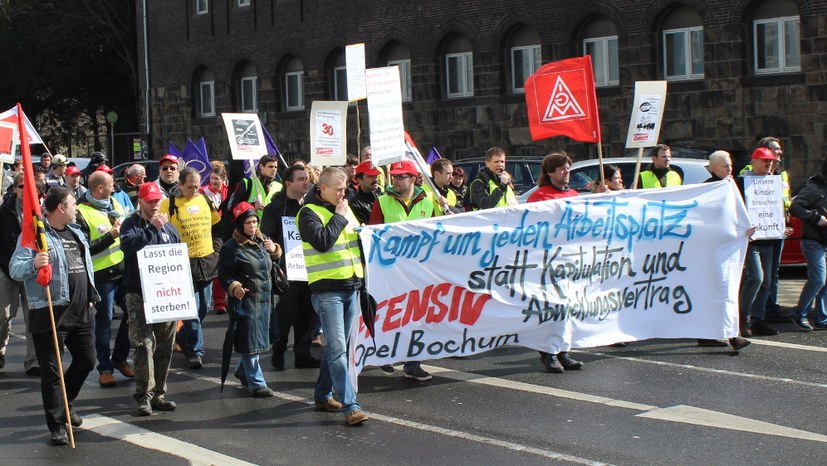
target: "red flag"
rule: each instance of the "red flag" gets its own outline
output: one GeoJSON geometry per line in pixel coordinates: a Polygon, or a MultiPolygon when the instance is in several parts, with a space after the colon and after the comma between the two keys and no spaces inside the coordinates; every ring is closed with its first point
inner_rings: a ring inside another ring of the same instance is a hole
{"type": "MultiPolygon", "coordinates": [[[[33,173],[33,168],[26,125],[26,118],[18,118],[18,127],[24,177],[23,178],[23,201],[21,242],[22,246],[39,251],[47,251],[47,246],[41,208],[33,173]]],[[[51,280],[52,273],[51,264],[39,269],[37,281],[43,286],[47,286],[51,280]]],[[[17,115],[23,115],[21,104],[17,103],[17,115]]]]}
{"type": "Polygon", "coordinates": [[[586,142],[599,142],[601,139],[599,118],[591,57],[587,56],[568,59],[544,65],[527,79],[524,86],[531,134],[534,141],[555,136],[567,136],[575,140],[586,142]]]}

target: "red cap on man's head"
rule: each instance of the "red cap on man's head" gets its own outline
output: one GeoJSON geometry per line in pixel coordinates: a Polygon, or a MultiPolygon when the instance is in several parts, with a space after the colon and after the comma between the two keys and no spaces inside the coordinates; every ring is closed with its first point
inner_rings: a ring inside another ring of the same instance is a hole
{"type": "Polygon", "coordinates": [[[178,165],[178,158],[175,156],[171,154],[165,154],[159,161],[159,165],[161,165],[165,163],[166,162],[178,165]]]}
{"type": "Polygon", "coordinates": [[[413,162],[409,160],[398,162],[392,164],[390,172],[391,175],[396,175],[409,174],[415,176],[419,173],[416,166],[413,162]]]}
{"type": "Polygon", "coordinates": [[[98,168],[94,171],[101,171],[105,172],[109,174],[113,174],[114,173],[114,169],[105,164],[102,164],[98,166],[98,168]]]}
{"type": "Polygon", "coordinates": [[[382,174],[378,169],[374,167],[370,161],[365,161],[358,164],[355,169],[355,174],[365,174],[371,176],[378,176],[382,174]]]}
{"type": "Polygon", "coordinates": [[[66,175],[74,175],[79,174],[82,172],[77,168],[78,167],[73,165],[68,167],[67,167],[64,173],[66,175]]]}
{"type": "Polygon", "coordinates": [[[142,183],[138,191],[139,197],[144,200],[149,202],[154,201],[161,200],[163,196],[159,186],[153,182],[142,183]]]}
{"type": "Polygon", "coordinates": [[[751,158],[752,160],[759,159],[776,161],[778,160],[770,149],[763,147],[759,147],[752,153],[751,158]]]}

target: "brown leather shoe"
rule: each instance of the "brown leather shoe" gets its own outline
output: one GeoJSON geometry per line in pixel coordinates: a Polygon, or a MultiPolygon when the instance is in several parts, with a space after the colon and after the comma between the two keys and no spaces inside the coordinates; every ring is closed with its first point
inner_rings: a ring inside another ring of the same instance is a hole
{"type": "Polygon", "coordinates": [[[315,406],[317,409],[332,412],[339,412],[342,408],[342,404],[333,398],[329,398],[325,400],[315,400],[315,406]]]}
{"type": "Polygon", "coordinates": [[[360,410],[355,410],[345,414],[345,418],[346,422],[350,425],[357,425],[362,423],[368,420],[368,416],[360,410]]]}
{"type": "Polygon", "coordinates": [[[117,381],[111,372],[104,372],[100,374],[99,381],[100,386],[105,388],[110,387],[114,387],[117,385],[117,381]]]}
{"type": "Polygon", "coordinates": [[[113,362],[113,367],[119,371],[122,375],[128,378],[134,378],[135,374],[133,369],[127,361],[117,362],[113,362]]]}

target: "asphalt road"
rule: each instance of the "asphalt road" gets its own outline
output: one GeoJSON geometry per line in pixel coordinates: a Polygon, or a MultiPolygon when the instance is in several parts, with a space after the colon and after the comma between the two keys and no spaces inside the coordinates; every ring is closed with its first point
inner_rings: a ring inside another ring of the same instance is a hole
{"type": "MultiPolygon", "coordinates": [[[[76,431],[77,449],[49,446],[37,379],[23,375],[22,319],[16,319],[5,368],[0,371],[0,464],[115,464],[119,466],[157,464],[328,464],[354,463],[393,464],[677,464],[824,464],[827,441],[827,363],[827,332],[799,332],[793,324],[778,324],[781,335],[753,339],[753,344],[736,356],[727,348],[698,348],[693,340],[658,340],[633,343],[624,348],[606,347],[576,351],[573,355],[586,363],[584,370],[562,374],[545,374],[535,352],[519,348],[505,348],[474,357],[427,362],[435,378],[427,383],[405,380],[400,371],[390,378],[370,369],[359,378],[359,399],[371,419],[361,427],[345,427],[341,414],[316,412],[312,407],[312,388],[318,370],[292,368],[292,353],[286,353],[287,371],[265,373],[275,398],[253,399],[232,379],[222,393],[219,389],[219,357],[227,317],[210,315],[205,323],[208,352],[203,370],[187,370],[182,354],[174,355],[168,397],[178,403],[178,410],[145,418],[134,416],[133,384],[119,375],[119,386],[105,390],[97,385],[97,372],[92,373],[76,404],[85,424],[76,431]]],[[[779,304],[793,306],[803,283],[803,269],[783,271],[779,304]]]]}

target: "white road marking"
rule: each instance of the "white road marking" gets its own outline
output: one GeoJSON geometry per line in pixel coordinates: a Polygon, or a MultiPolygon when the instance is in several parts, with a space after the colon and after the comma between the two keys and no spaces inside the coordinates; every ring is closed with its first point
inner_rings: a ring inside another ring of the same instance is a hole
{"type": "Polygon", "coordinates": [[[665,408],[635,403],[582,393],[557,389],[504,379],[490,377],[448,369],[430,365],[422,365],[424,369],[438,376],[446,378],[484,385],[566,398],[578,401],[642,411],[637,417],[685,423],[731,430],[743,431],[761,434],[788,437],[823,442],[827,442],[827,436],[724,413],[690,406],[681,405],[665,408]]]}
{"type": "Polygon", "coordinates": [[[827,353],[827,347],[823,347],[817,346],[796,344],[784,342],[768,340],[755,339],[751,339],[752,344],[766,346],[783,348],[806,351],[819,352],[827,353]]]}
{"type": "Polygon", "coordinates": [[[791,428],[756,420],[691,406],[678,405],[672,407],[655,410],[637,415],[637,417],[690,424],[769,435],[827,443],[827,435],[819,434],[791,428]]]}
{"type": "Polygon", "coordinates": [[[125,441],[146,449],[158,451],[182,458],[197,466],[222,465],[247,466],[253,464],[203,448],[194,444],[175,439],[146,429],[105,416],[94,414],[83,416],[83,429],[100,435],[125,441]]]}
{"type": "Polygon", "coordinates": [[[619,356],[609,353],[593,352],[578,350],[577,352],[585,354],[590,354],[603,357],[663,366],[694,370],[698,371],[752,379],[786,383],[819,388],[827,388],[827,384],[821,383],[803,381],[787,378],[737,372],[725,370],[698,366],[687,364],[683,364],[652,360],[626,356],[619,356]]]}

